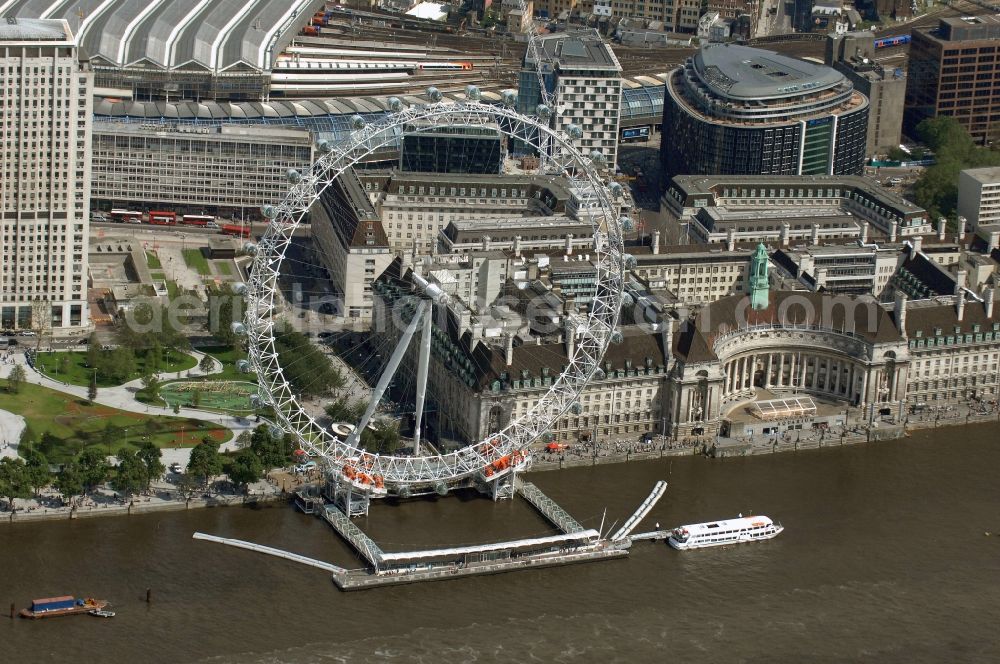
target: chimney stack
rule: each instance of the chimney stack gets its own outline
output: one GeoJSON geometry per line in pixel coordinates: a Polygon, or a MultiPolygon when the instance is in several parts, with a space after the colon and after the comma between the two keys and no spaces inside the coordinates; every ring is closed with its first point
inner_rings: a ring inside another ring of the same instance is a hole
{"type": "Polygon", "coordinates": [[[984,288],[983,295],[984,304],[986,316],[990,320],[993,316],[994,294],[994,289],[990,288],[984,288]]]}
{"type": "Polygon", "coordinates": [[[869,235],[870,225],[868,221],[863,221],[861,229],[861,244],[867,244],[869,235]]]}
{"type": "Polygon", "coordinates": [[[513,336],[510,334],[504,334],[505,350],[505,365],[508,367],[512,365],[513,361],[513,336]]]}
{"type": "Polygon", "coordinates": [[[995,231],[988,234],[988,243],[987,252],[991,252],[996,249],[1000,249],[1000,231],[995,231]]]}
{"type": "Polygon", "coordinates": [[[896,242],[897,238],[898,230],[898,226],[897,222],[893,221],[890,228],[890,233],[889,242],[896,242]]]}
{"type": "Polygon", "coordinates": [[[727,232],[727,251],[733,252],[735,248],[735,233],[734,229],[730,228],[727,232]]]}
{"type": "Polygon", "coordinates": [[[958,234],[958,240],[960,241],[964,240],[966,233],[966,226],[967,220],[964,216],[960,216],[957,218],[958,234]]]}
{"type": "Polygon", "coordinates": [[[513,251],[515,256],[519,258],[521,257],[521,241],[522,239],[520,235],[516,235],[513,240],[513,251]]]}
{"type": "Polygon", "coordinates": [[[817,292],[826,287],[828,273],[827,268],[817,268],[815,276],[815,286],[817,292]]]}
{"type": "Polygon", "coordinates": [[[938,221],[937,228],[938,237],[939,241],[944,241],[946,233],[947,221],[945,217],[939,217],[938,221]]]}
{"type": "Polygon", "coordinates": [[[575,349],[575,327],[572,321],[568,316],[564,320],[564,332],[567,357],[571,359],[574,355],[575,349]]]}
{"type": "Polygon", "coordinates": [[[967,270],[963,269],[958,269],[956,276],[956,288],[964,288],[966,285],[967,270]]]}
{"type": "Polygon", "coordinates": [[[780,236],[780,240],[781,246],[786,247],[789,245],[790,237],[790,224],[787,222],[782,222],[781,227],[780,236]]]}
{"type": "Polygon", "coordinates": [[[490,251],[491,247],[491,237],[488,235],[484,235],[482,238],[482,251],[486,252],[490,251]]]}
{"type": "Polygon", "coordinates": [[[573,241],[574,235],[570,233],[566,235],[565,248],[565,255],[573,255],[573,241]]]}
{"type": "Polygon", "coordinates": [[[913,237],[911,241],[914,253],[914,254],[921,252],[922,248],[922,236],[918,235],[913,237]]]}
{"type": "Polygon", "coordinates": [[[812,225],[811,240],[811,244],[815,246],[819,244],[819,236],[820,226],[817,222],[812,225]]]}
{"type": "Polygon", "coordinates": [[[655,255],[659,254],[660,250],[661,237],[661,233],[658,229],[653,232],[652,245],[652,253],[655,255]]]}
{"type": "Polygon", "coordinates": [[[907,338],[906,325],[906,318],[908,297],[905,293],[897,292],[895,298],[895,303],[894,310],[896,323],[903,338],[907,338]]]}

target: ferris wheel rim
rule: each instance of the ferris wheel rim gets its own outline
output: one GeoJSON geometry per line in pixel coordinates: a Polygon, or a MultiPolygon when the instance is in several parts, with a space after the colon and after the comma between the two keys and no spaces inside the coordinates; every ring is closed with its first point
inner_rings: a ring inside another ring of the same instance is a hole
{"type": "Polygon", "coordinates": [[[361,461],[389,485],[397,487],[450,481],[478,472],[504,456],[522,452],[578,402],[577,398],[596,372],[617,327],[624,286],[625,260],[621,225],[609,191],[592,160],[578,151],[572,144],[573,137],[553,129],[532,116],[523,115],[507,107],[471,102],[416,105],[385,116],[380,122],[367,124],[357,115],[351,136],[337,146],[325,146],[325,154],[313,164],[308,175],[298,175],[283,201],[269,210],[272,218],[253,258],[246,290],[247,309],[245,325],[251,366],[257,373],[261,398],[273,407],[278,424],[295,435],[301,448],[333,465],[361,461]],[[275,346],[273,314],[280,268],[293,234],[310,207],[337,178],[375,151],[396,139],[403,125],[423,121],[495,124],[505,136],[526,141],[538,149],[531,136],[549,147],[547,160],[567,173],[567,163],[586,177],[576,179],[592,186],[600,207],[599,214],[591,215],[596,272],[594,302],[587,313],[574,321],[573,335],[581,334],[565,367],[544,393],[539,393],[535,406],[488,437],[446,454],[422,456],[386,455],[369,452],[359,446],[351,447],[308,415],[280,367],[275,346]],[[505,123],[521,127],[518,136],[505,123]]]}

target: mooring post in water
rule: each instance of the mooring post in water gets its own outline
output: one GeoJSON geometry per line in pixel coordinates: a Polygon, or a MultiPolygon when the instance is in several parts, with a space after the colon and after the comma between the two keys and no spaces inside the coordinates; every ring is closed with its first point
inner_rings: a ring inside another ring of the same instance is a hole
{"type": "Polygon", "coordinates": [[[151,603],[151,589],[147,587],[146,594],[146,601],[147,603],[151,603]]]}

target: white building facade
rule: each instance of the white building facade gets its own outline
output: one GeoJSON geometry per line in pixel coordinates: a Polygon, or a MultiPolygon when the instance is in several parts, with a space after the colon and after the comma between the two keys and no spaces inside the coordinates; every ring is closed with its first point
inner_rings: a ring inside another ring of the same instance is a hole
{"type": "Polygon", "coordinates": [[[75,38],[66,20],[7,19],[0,24],[0,171],[0,212],[2,216],[2,270],[0,274],[0,325],[6,329],[30,329],[57,334],[89,326],[87,291],[87,239],[89,230],[90,166],[87,151],[90,142],[93,77],[78,61],[75,38]]]}
{"type": "Polygon", "coordinates": [[[995,224],[1000,224],[1000,167],[988,167],[961,171],[959,175],[958,202],[958,214],[966,219],[971,225],[973,230],[977,230],[981,226],[995,224]]]}

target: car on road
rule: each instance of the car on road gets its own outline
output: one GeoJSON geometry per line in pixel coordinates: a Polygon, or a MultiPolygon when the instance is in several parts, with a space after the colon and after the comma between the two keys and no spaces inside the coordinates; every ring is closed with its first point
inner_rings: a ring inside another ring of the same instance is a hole
{"type": "Polygon", "coordinates": [[[19,332],[19,335],[25,337],[34,337],[38,334],[34,331],[28,330],[24,330],[19,332]]]}

